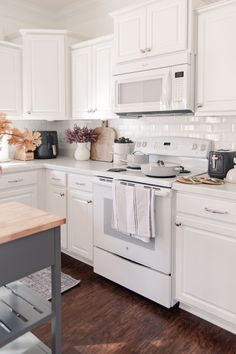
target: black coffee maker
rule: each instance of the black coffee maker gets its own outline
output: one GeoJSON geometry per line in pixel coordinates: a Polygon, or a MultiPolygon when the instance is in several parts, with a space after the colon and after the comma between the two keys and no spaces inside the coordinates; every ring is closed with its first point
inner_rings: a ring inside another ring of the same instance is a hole
{"type": "Polygon", "coordinates": [[[58,139],[57,132],[55,131],[38,131],[41,135],[42,140],[42,144],[38,147],[35,149],[34,154],[35,159],[49,159],[56,158],[58,155],[58,139]]]}

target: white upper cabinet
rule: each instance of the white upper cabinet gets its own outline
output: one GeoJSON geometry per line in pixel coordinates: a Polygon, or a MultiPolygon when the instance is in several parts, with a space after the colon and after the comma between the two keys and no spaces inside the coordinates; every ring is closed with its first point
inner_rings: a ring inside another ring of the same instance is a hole
{"type": "Polygon", "coordinates": [[[115,60],[118,62],[128,61],[130,60],[142,58],[145,56],[146,42],[146,8],[140,8],[123,13],[116,17],[115,15],[114,28],[115,38],[114,42],[115,54],[115,60]]]}
{"type": "Polygon", "coordinates": [[[21,31],[23,38],[23,116],[27,119],[36,119],[61,120],[66,118],[66,60],[65,37],[66,31],[44,31],[37,30],[33,31],[21,31]]]}
{"type": "Polygon", "coordinates": [[[78,118],[82,116],[87,116],[91,112],[92,108],[92,94],[91,96],[92,88],[92,74],[91,70],[92,64],[92,51],[91,46],[72,51],[72,114],[73,118],[78,118]]]}
{"type": "Polygon", "coordinates": [[[147,7],[147,55],[152,56],[157,55],[184,50],[187,48],[187,1],[183,0],[165,0],[154,4],[147,7]]]}
{"type": "Polygon", "coordinates": [[[8,117],[12,119],[20,118],[22,111],[22,95],[21,56],[21,47],[7,42],[0,42],[0,82],[1,80],[0,89],[0,111],[7,113],[8,117]]]}
{"type": "Polygon", "coordinates": [[[112,88],[111,90],[112,76],[112,36],[108,36],[102,38],[81,43],[72,47],[72,117],[75,119],[105,119],[112,118],[112,88]]]}
{"type": "Polygon", "coordinates": [[[198,82],[197,105],[197,113],[204,115],[236,115],[236,91],[235,87],[236,77],[236,44],[235,40],[236,26],[236,1],[228,1],[223,3],[213,5],[199,11],[198,38],[198,82]]]}
{"type": "Polygon", "coordinates": [[[181,51],[187,49],[188,39],[188,5],[187,0],[161,0],[148,2],[146,6],[124,10],[111,14],[114,18],[115,45],[115,61],[118,63],[139,59],[156,56],[168,53],[181,51]]]}

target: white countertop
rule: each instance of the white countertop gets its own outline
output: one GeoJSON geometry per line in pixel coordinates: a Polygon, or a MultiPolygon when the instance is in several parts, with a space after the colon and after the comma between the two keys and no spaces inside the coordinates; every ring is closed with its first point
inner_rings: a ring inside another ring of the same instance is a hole
{"type": "Polygon", "coordinates": [[[9,162],[0,163],[3,171],[3,174],[8,173],[12,173],[21,171],[27,171],[44,168],[51,169],[55,169],[60,170],[65,172],[78,173],[88,175],[96,175],[99,171],[103,171],[113,167],[113,164],[108,162],[103,162],[88,160],[90,161],[76,161],[75,159],[67,157],[59,157],[55,159],[50,159],[27,161],[21,161],[13,160],[9,162]]]}
{"type": "MultiPolygon", "coordinates": [[[[116,167],[121,167],[125,168],[125,165],[121,166],[118,166],[112,163],[88,160],[90,161],[76,161],[75,159],[68,157],[59,157],[55,159],[41,160],[26,161],[28,162],[12,160],[11,162],[0,163],[3,170],[3,174],[41,169],[41,168],[54,169],[70,173],[75,173],[94,176],[97,175],[126,179],[134,182],[138,182],[150,184],[162,184],[157,180],[143,176],[140,171],[138,172],[129,171],[120,173],[106,172],[108,169],[116,167]]],[[[236,184],[225,183],[224,185],[214,186],[216,185],[190,185],[174,182],[172,186],[174,190],[188,193],[201,194],[207,196],[211,196],[219,198],[231,199],[236,201],[236,184]]],[[[170,178],[165,181],[171,184],[172,179],[170,178]]]]}
{"type": "Polygon", "coordinates": [[[228,183],[227,182],[223,185],[205,185],[207,184],[190,185],[177,182],[173,183],[173,189],[177,191],[180,191],[193,194],[200,194],[206,196],[210,196],[214,197],[227,199],[234,200],[236,201],[236,184],[228,183]]]}

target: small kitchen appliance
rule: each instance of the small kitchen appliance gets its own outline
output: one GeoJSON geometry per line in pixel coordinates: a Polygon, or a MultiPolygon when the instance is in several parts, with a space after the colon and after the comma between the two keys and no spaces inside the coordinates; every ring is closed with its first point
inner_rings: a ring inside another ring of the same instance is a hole
{"type": "Polygon", "coordinates": [[[210,151],[209,155],[209,159],[208,172],[209,176],[215,178],[224,179],[226,176],[228,171],[234,167],[234,159],[236,156],[236,151],[224,150],[219,150],[217,151],[210,151]]]}
{"type": "Polygon", "coordinates": [[[34,155],[35,159],[49,159],[56,158],[58,155],[58,139],[57,132],[55,131],[38,131],[41,135],[42,140],[42,144],[35,150],[34,155]]]}

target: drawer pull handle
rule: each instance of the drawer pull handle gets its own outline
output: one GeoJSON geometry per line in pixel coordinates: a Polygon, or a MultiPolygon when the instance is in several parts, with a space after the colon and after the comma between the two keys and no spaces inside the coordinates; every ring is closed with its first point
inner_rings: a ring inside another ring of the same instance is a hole
{"type": "Polygon", "coordinates": [[[224,215],[230,214],[226,211],[220,211],[212,209],[205,207],[204,210],[210,213],[224,215]]]}
{"type": "Polygon", "coordinates": [[[8,183],[16,183],[23,182],[23,179],[19,179],[15,180],[9,180],[8,183]]]}
{"type": "Polygon", "coordinates": [[[176,226],[178,227],[182,226],[182,223],[180,221],[179,223],[175,223],[176,226]]]}
{"type": "Polygon", "coordinates": [[[61,179],[60,178],[52,177],[52,180],[57,181],[61,181],[61,179]]]}
{"type": "Polygon", "coordinates": [[[87,200],[87,204],[91,204],[92,202],[92,200],[87,200]]]}
{"type": "Polygon", "coordinates": [[[84,183],[75,182],[76,185],[81,186],[86,186],[86,184],[84,183]]]}

